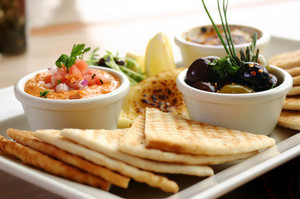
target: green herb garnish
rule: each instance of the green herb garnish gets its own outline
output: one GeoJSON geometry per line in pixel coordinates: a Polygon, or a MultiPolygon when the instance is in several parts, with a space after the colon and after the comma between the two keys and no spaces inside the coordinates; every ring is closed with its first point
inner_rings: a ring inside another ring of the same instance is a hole
{"type": "Polygon", "coordinates": [[[213,66],[213,70],[221,75],[226,73],[232,75],[236,74],[235,73],[240,67],[244,62],[257,62],[258,57],[259,53],[258,49],[255,54],[255,49],[257,36],[256,32],[253,36],[252,42],[250,47],[247,47],[246,51],[240,50],[240,59],[237,55],[234,46],[233,40],[231,35],[227,18],[227,14],[228,4],[229,0],[223,0],[222,9],[221,11],[221,9],[219,0],[217,0],[219,14],[226,41],[224,41],[218,28],[214,22],[204,2],[204,0],[202,0],[203,5],[206,12],[224,48],[227,54],[227,57],[223,59],[220,59],[219,63],[216,62],[211,64],[213,66]],[[224,68],[222,67],[223,65],[224,63],[224,68]],[[231,66],[228,64],[229,62],[231,66]],[[225,70],[223,71],[220,70],[225,70]]]}
{"type": "Polygon", "coordinates": [[[61,80],[57,80],[57,82],[59,85],[62,81],[61,80]]]}
{"type": "Polygon", "coordinates": [[[247,62],[257,62],[259,54],[259,49],[257,49],[256,53],[254,53],[256,44],[257,36],[256,32],[253,36],[252,42],[249,48],[248,46],[246,50],[245,52],[245,54],[241,48],[240,52],[240,56],[242,61],[247,62]]]}
{"type": "Polygon", "coordinates": [[[239,66],[234,66],[231,62],[230,58],[228,56],[224,56],[226,57],[220,58],[219,60],[215,60],[209,65],[211,65],[214,72],[218,73],[219,77],[222,79],[226,79],[226,78],[234,76],[239,68],[239,66]]]}
{"type": "Polygon", "coordinates": [[[40,97],[48,98],[47,97],[47,96],[50,91],[48,90],[47,90],[43,92],[40,92],[40,97]]]}
{"type": "Polygon", "coordinates": [[[90,50],[90,47],[85,48],[85,44],[74,44],[71,52],[70,56],[63,54],[59,57],[55,63],[58,68],[62,68],[64,65],[67,69],[67,73],[68,73],[68,69],[72,66],[73,66],[77,58],[78,60],[78,58],[82,59],[84,54],[90,50]]]}

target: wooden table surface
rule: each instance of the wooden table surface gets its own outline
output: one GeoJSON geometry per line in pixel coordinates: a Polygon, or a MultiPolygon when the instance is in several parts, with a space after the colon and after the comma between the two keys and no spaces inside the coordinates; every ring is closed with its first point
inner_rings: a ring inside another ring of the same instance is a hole
{"type": "MultiPolygon", "coordinates": [[[[29,23],[28,46],[26,53],[15,56],[0,56],[0,89],[11,86],[21,77],[36,70],[53,67],[56,59],[63,53],[69,52],[74,43],[84,43],[93,48],[100,47],[100,54],[107,50],[124,54],[129,51],[141,54],[144,53],[148,40],[160,31],[164,32],[171,38],[176,62],[181,60],[179,49],[174,43],[174,35],[182,30],[202,24],[208,24],[209,20],[204,12],[200,1],[188,0],[183,1],[177,0],[168,0],[164,1],[156,0],[144,2],[135,0],[129,1],[123,1],[117,0],[105,2],[92,0],[88,2],[83,0],[56,0],[56,4],[43,1],[36,3],[38,1],[28,0],[28,19],[29,23]],[[41,9],[46,9],[42,13],[41,9]]],[[[229,23],[239,23],[262,27],[273,35],[292,39],[300,41],[300,11],[300,1],[296,0],[246,0],[242,1],[232,0],[229,6],[229,23]]],[[[0,170],[0,198],[59,198],[57,196],[0,170]]],[[[214,18],[218,17],[215,2],[207,1],[208,7],[211,11],[214,18]]],[[[244,189],[245,195],[253,196],[253,193],[247,193],[247,189],[244,189]]]]}

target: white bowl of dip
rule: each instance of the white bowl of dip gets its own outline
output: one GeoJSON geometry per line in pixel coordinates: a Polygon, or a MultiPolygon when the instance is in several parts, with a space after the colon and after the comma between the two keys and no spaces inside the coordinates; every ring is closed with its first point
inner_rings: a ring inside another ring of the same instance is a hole
{"type": "MultiPolygon", "coordinates": [[[[201,36],[203,28],[206,28],[206,30],[213,30],[212,25],[204,25],[202,26],[198,26],[190,29],[186,31],[181,32],[175,36],[175,42],[180,49],[183,61],[183,66],[187,67],[195,60],[200,57],[215,56],[219,57],[223,57],[227,55],[224,49],[223,45],[213,45],[212,42],[207,42],[203,39],[207,38],[203,35],[201,36]]],[[[236,32],[237,35],[246,35],[246,43],[242,43],[234,45],[236,53],[239,57],[239,52],[241,49],[245,50],[249,46],[250,46],[253,35],[256,31],[257,35],[256,49],[259,49],[260,54],[263,54],[263,50],[270,40],[270,34],[266,31],[259,28],[252,27],[243,25],[232,25],[234,24],[230,25],[229,24],[231,31],[233,28],[232,35],[235,34],[234,30],[238,30],[236,32]]],[[[220,23],[216,26],[220,27],[220,23]]],[[[207,33],[204,34],[207,35],[207,33]]]]}
{"type": "Polygon", "coordinates": [[[268,135],[273,131],[277,123],[286,95],[292,87],[293,83],[292,77],[287,72],[280,68],[275,66],[270,66],[270,73],[276,76],[279,84],[277,87],[264,91],[252,93],[239,94],[217,93],[209,92],[190,87],[185,81],[187,69],[180,73],[177,78],[177,87],[182,92],[184,99],[190,118],[194,120],[218,126],[221,126],[226,128],[239,130],[256,134],[263,134],[268,135]]]}
{"type": "Polygon", "coordinates": [[[120,84],[118,88],[108,93],[90,98],[66,100],[60,99],[52,99],[36,97],[25,92],[24,87],[27,81],[35,76],[37,74],[48,70],[44,70],[38,71],[27,75],[20,79],[14,86],[15,97],[21,102],[28,122],[30,126],[31,130],[44,129],[58,129],[69,128],[92,129],[115,129],[117,125],[119,114],[122,107],[123,99],[127,94],[130,87],[128,78],[123,73],[104,67],[90,67],[105,71],[119,78],[120,80],[120,84]]]}

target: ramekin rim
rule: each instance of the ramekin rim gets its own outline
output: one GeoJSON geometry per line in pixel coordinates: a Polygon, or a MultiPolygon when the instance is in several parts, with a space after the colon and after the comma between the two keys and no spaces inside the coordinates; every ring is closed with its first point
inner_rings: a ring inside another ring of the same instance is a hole
{"type": "Polygon", "coordinates": [[[177,82],[178,88],[183,95],[187,95],[190,97],[194,96],[192,97],[196,98],[195,96],[201,95],[207,97],[212,97],[217,100],[217,98],[220,98],[228,100],[239,99],[247,99],[260,98],[264,98],[267,96],[273,95],[284,92],[284,91],[288,92],[287,90],[291,89],[293,81],[291,75],[283,69],[280,68],[276,66],[270,65],[273,71],[274,69],[278,71],[282,74],[283,78],[283,82],[278,86],[269,90],[252,93],[240,94],[216,93],[204,91],[194,88],[188,85],[184,80],[186,73],[188,69],[183,70],[178,76],[177,78],[177,82]],[[187,94],[188,92],[192,92],[193,94],[189,95],[187,94]],[[183,87],[186,89],[181,89],[181,87],[183,87]]]}
{"type": "MultiPolygon", "coordinates": [[[[185,40],[182,36],[182,35],[190,30],[201,27],[210,25],[212,24],[205,24],[203,25],[195,26],[188,29],[189,30],[182,31],[182,30],[175,35],[175,43],[178,45],[182,45],[191,46],[197,48],[205,48],[210,49],[223,50],[223,46],[221,44],[220,46],[210,45],[199,44],[185,40]]],[[[258,46],[268,42],[269,41],[271,37],[269,33],[265,29],[258,27],[248,25],[236,24],[231,24],[229,25],[240,26],[250,28],[252,28],[258,30],[262,33],[262,36],[258,39],[257,40],[256,45],[258,46]]],[[[246,43],[240,44],[235,44],[235,48],[239,49],[244,48],[250,45],[252,43],[250,42],[246,43]]],[[[217,24],[215,25],[219,25],[221,24],[217,24]]]]}
{"type": "Polygon", "coordinates": [[[22,77],[15,83],[14,88],[15,92],[16,92],[24,98],[22,99],[27,98],[25,99],[29,100],[41,103],[50,104],[71,104],[92,103],[96,101],[103,100],[107,100],[108,98],[112,98],[122,94],[124,92],[130,87],[129,81],[125,74],[121,73],[118,71],[104,67],[98,66],[90,66],[91,68],[100,69],[112,73],[118,77],[119,79],[120,77],[121,82],[120,86],[116,89],[107,94],[95,96],[90,98],[76,99],[68,100],[56,99],[40,98],[29,94],[24,91],[24,87],[20,88],[23,84],[22,84],[24,81],[24,85],[28,80],[36,75],[36,74],[47,71],[47,69],[44,69],[33,72],[22,77]]]}

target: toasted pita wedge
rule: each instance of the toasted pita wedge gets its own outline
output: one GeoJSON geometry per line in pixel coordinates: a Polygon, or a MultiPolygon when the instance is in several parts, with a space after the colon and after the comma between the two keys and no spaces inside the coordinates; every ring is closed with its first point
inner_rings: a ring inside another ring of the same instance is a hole
{"type": "Polygon", "coordinates": [[[286,70],[290,75],[294,77],[295,76],[299,76],[300,74],[300,67],[292,67],[294,68],[286,69],[286,70]]]}
{"type": "Polygon", "coordinates": [[[228,129],[194,121],[190,120],[168,113],[164,113],[156,109],[151,108],[147,108],[146,111],[145,134],[146,138],[146,147],[158,149],[171,152],[184,153],[199,155],[225,155],[246,153],[273,146],[275,144],[275,140],[264,135],[257,135],[236,130],[228,129]]]}
{"type": "Polygon", "coordinates": [[[280,54],[277,55],[269,59],[269,63],[273,65],[278,66],[282,68],[287,69],[295,67],[299,67],[300,65],[300,50],[295,50],[297,51],[288,52],[280,54]]]}
{"type": "Polygon", "coordinates": [[[176,78],[178,75],[184,68],[180,68],[178,69],[174,69],[162,72],[154,76],[148,78],[139,83],[132,87],[127,95],[124,100],[122,110],[119,119],[118,128],[128,128],[140,114],[143,114],[146,107],[153,107],[157,108],[162,111],[167,112],[171,112],[176,115],[180,115],[184,117],[188,117],[188,115],[183,98],[181,92],[177,89],[176,82],[176,78]]]}
{"type": "Polygon", "coordinates": [[[296,76],[294,76],[293,79],[293,85],[295,86],[299,86],[300,84],[300,75],[296,76]]]}
{"type": "Polygon", "coordinates": [[[58,175],[74,181],[90,185],[108,191],[110,187],[110,183],[100,178],[98,178],[90,174],[68,165],[60,161],[55,160],[44,154],[32,149],[15,142],[8,140],[1,136],[0,137],[0,147],[4,153],[5,153],[18,158],[23,162],[44,170],[52,174],[58,175]]]}
{"type": "Polygon", "coordinates": [[[166,163],[149,160],[130,155],[119,151],[119,144],[120,140],[128,131],[127,129],[119,130],[91,130],[69,129],[64,129],[60,132],[62,136],[82,145],[116,159],[139,168],[160,173],[165,173],[180,174],[200,176],[209,176],[213,175],[213,171],[210,167],[206,166],[192,165],[186,165],[171,163],[166,163]]]}
{"type": "Polygon", "coordinates": [[[283,109],[288,110],[300,110],[300,96],[296,96],[292,97],[286,97],[286,100],[285,98],[283,109]]]}
{"type": "Polygon", "coordinates": [[[292,88],[287,95],[288,96],[293,96],[300,95],[300,86],[293,86],[292,88]]]}
{"type": "Polygon", "coordinates": [[[287,111],[283,110],[281,113],[281,114],[278,121],[278,125],[283,127],[288,128],[295,130],[300,130],[300,112],[298,111],[287,111]]]}
{"type": "Polygon", "coordinates": [[[13,129],[7,129],[7,133],[10,137],[23,145],[48,155],[54,158],[62,161],[85,171],[96,176],[100,177],[109,182],[120,187],[127,188],[130,180],[129,178],[121,175],[110,170],[106,168],[95,164],[58,148],[52,145],[45,143],[33,136],[33,132],[29,131],[25,131],[13,129]]]}
{"type": "Polygon", "coordinates": [[[214,155],[210,156],[206,155],[197,155],[183,154],[167,152],[155,149],[147,149],[145,143],[145,137],[144,132],[145,124],[145,120],[144,116],[140,115],[135,121],[132,126],[126,134],[121,139],[119,148],[122,152],[130,154],[138,157],[150,159],[158,161],[167,162],[173,162],[185,164],[196,165],[207,165],[218,164],[246,158],[250,157],[257,153],[257,151],[247,153],[232,155],[214,155]]]}
{"type": "Polygon", "coordinates": [[[108,157],[102,154],[87,148],[79,145],[60,136],[60,131],[56,130],[38,130],[33,133],[37,138],[47,143],[54,145],[59,148],[67,151],[70,153],[75,154],[95,163],[101,165],[118,172],[126,176],[131,177],[135,180],[139,182],[146,183],[151,186],[159,188],[167,192],[178,192],[179,188],[176,182],[172,181],[165,177],[157,175],[153,173],[146,171],[141,170],[129,165],[117,160],[108,157]]]}

